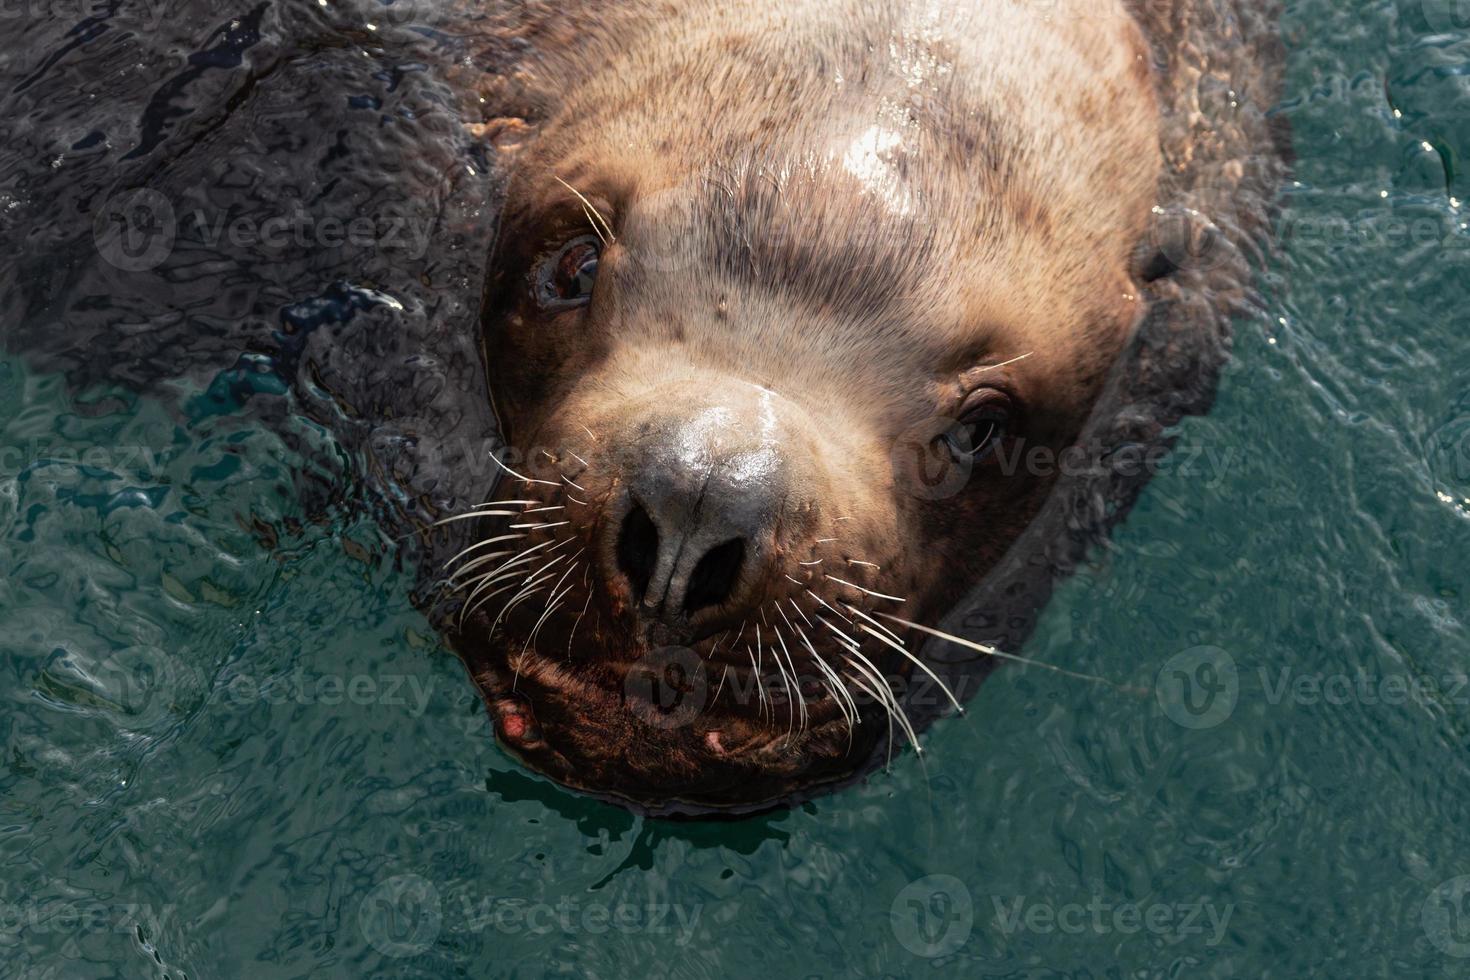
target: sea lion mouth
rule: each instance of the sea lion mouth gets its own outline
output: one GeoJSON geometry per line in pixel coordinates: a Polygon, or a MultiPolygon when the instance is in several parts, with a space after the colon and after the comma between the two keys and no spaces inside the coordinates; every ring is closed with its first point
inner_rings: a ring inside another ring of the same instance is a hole
{"type": "MultiPolygon", "coordinates": [[[[780,529],[737,549],[716,546],[667,592],[687,597],[674,608],[649,600],[656,587],[638,580],[644,568],[669,582],[670,555],[693,539],[653,531],[656,520],[627,489],[626,469],[598,478],[596,452],[581,446],[576,452],[542,454],[543,466],[507,467],[508,496],[447,520],[483,520],[483,537],[450,560],[444,581],[459,604],[452,639],[481,690],[501,742],[526,764],[576,789],[616,798],[653,813],[757,807],[850,778],[881,746],[913,735],[893,690],[919,661],[894,655],[904,644],[876,606],[899,602],[874,587],[879,564],[844,558],[862,539],[856,517],[778,521],[780,529]],[[843,576],[823,571],[841,563],[843,576]]],[[[709,537],[729,541],[729,517],[704,517],[725,522],[709,537]]],[[[712,478],[699,483],[708,507],[712,478]]]]}
{"type": "Polygon", "coordinates": [[[739,682],[730,682],[725,691],[705,689],[701,678],[674,677],[672,686],[660,689],[650,662],[667,667],[692,663],[687,651],[660,661],[658,650],[631,663],[583,665],[530,651],[509,656],[501,667],[486,667],[473,674],[492,716],[498,740],[523,763],[575,789],[614,800],[652,814],[742,812],[785,803],[820,786],[838,783],[858,768],[874,749],[872,728],[850,723],[847,712],[833,700],[807,701],[804,712],[782,704],[780,691],[745,699],[730,696],[739,682]]]}

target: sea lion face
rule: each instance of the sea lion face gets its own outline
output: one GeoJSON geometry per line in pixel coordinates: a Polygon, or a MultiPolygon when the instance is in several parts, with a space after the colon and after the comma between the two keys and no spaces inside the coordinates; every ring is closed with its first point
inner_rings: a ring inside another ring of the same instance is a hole
{"type": "MultiPolygon", "coordinates": [[[[995,564],[1042,506],[1056,473],[1024,462],[1038,447],[1056,455],[1074,439],[1141,310],[1127,269],[1151,205],[1154,149],[1147,126],[1100,126],[1082,134],[1108,151],[1088,166],[1115,182],[1107,201],[1039,155],[992,117],[954,130],[956,114],[911,126],[888,124],[860,100],[773,132],[734,106],[715,123],[626,99],[622,112],[562,121],[517,154],[482,316],[489,381],[512,454],[479,550],[464,555],[455,574],[465,605],[457,639],[510,747],[531,765],[570,785],[658,810],[756,807],[851,778],[906,724],[890,690],[927,676],[904,620],[931,624],[995,564]],[[977,174],[978,161],[992,161],[1004,172],[977,174]]],[[[678,96],[678,79],[661,85],[669,106],[710,98],[707,89],[678,96]]]]}

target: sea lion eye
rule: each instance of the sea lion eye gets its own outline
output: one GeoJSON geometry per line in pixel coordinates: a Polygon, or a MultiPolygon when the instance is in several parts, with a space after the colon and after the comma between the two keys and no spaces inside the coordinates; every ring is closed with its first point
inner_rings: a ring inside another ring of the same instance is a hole
{"type": "Polygon", "coordinates": [[[598,269],[601,248],[599,240],[594,236],[583,236],[565,244],[560,250],[544,259],[538,269],[535,285],[537,300],[545,309],[565,309],[584,305],[590,301],[598,269]]]}
{"type": "Polygon", "coordinates": [[[938,438],[956,459],[968,459],[983,461],[989,458],[1008,431],[1012,416],[1010,399],[1005,393],[995,389],[980,389],[969,396],[960,411],[958,422],[938,438]]]}

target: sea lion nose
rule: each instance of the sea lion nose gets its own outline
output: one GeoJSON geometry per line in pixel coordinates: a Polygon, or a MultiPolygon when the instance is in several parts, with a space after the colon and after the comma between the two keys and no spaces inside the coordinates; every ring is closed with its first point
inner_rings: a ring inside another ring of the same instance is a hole
{"type": "Polygon", "coordinates": [[[706,414],[656,427],[627,463],[625,512],[618,532],[613,565],[628,584],[640,618],[678,629],[687,627],[698,613],[715,608],[737,609],[770,554],[777,514],[784,495],[785,469],[776,443],[755,444],[731,435],[730,420],[706,414]]]}
{"type": "Polygon", "coordinates": [[[639,499],[633,499],[619,536],[617,566],[630,585],[641,616],[671,625],[681,625],[700,610],[726,602],[733,596],[746,557],[748,537],[737,535],[709,546],[710,540],[734,531],[726,531],[711,535],[708,528],[681,523],[681,508],[677,504],[650,511],[639,499]]]}

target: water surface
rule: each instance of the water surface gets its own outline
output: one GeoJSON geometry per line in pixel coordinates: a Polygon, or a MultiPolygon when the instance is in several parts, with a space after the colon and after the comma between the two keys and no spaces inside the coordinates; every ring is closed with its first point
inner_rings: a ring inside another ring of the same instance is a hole
{"type": "Polygon", "coordinates": [[[303,347],[371,334],[381,301],[473,303],[475,181],[442,190],[443,212],[466,214],[463,258],[430,243],[373,265],[384,235],[320,258],[320,243],[200,250],[169,285],[175,308],[224,366],[167,373],[181,353],[151,346],[167,315],[96,266],[94,242],[75,225],[115,172],[156,165],[126,153],[150,139],[194,147],[160,181],[199,192],[209,214],[380,213],[415,187],[444,187],[437,162],[474,167],[457,134],[433,122],[434,74],[363,27],[383,9],[269,5],[203,12],[184,6],[73,16],[4,50],[11,147],[0,173],[6,329],[26,337],[64,322],[99,344],[72,360],[5,359],[0,379],[0,976],[597,976],[1463,976],[1470,967],[1470,645],[1464,625],[1470,558],[1469,214],[1470,30],[1449,3],[1296,0],[1283,23],[1291,50],[1286,101],[1299,159],[1282,218],[1283,249],[1260,274],[1268,314],[1241,324],[1215,411],[1182,427],[1178,462],[1154,480],[1107,552],[1060,589],[1022,654],[1112,680],[1104,687],[1037,670],[999,671],[960,717],[934,726],[923,765],[908,753],[863,785],[789,811],[736,822],[650,821],[567,792],[519,768],[497,749],[477,696],[408,597],[414,581],[392,536],[356,506],[362,445],[330,435],[275,380],[287,367],[252,360],[248,333],[305,324],[303,347]],[[201,108],[240,89],[240,67],[294,81],[212,129],[201,108]],[[396,141],[424,147],[424,172],[376,172],[364,161],[396,141]],[[148,30],[152,68],[128,54],[148,30]]]}

